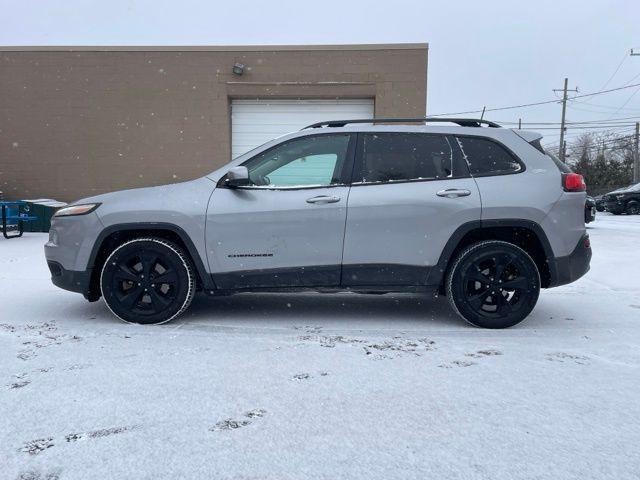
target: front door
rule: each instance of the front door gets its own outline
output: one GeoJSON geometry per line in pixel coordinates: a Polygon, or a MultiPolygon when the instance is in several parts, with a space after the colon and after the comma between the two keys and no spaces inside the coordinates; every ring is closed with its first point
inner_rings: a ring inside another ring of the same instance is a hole
{"type": "Polygon", "coordinates": [[[348,191],[345,176],[350,169],[354,147],[350,134],[321,134],[296,138],[284,142],[244,162],[249,172],[250,186],[237,188],[217,187],[211,197],[207,215],[206,239],[210,268],[217,287],[223,289],[332,286],[339,285],[348,191]]]}
{"type": "Polygon", "coordinates": [[[481,205],[479,191],[452,137],[437,134],[380,132],[359,134],[358,159],[355,164],[353,182],[349,197],[343,261],[342,285],[347,286],[426,286],[430,270],[435,267],[442,251],[456,229],[464,223],[481,220],[481,205]]]}

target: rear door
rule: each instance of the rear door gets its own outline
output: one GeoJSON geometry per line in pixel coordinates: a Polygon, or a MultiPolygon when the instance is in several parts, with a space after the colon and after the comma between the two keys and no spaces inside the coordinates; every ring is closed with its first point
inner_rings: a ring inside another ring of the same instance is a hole
{"type": "Polygon", "coordinates": [[[352,186],[349,197],[343,258],[342,285],[347,286],[420,286],[426,284],[429,271],[436,264],[445,245],[457,228],[467,222],[480,221],[481,205],[478,189],[458,149],[454,148],[454,138],[442,134],[381,132],[359,134],[352,186]]]}
{"type": "Polygon", "coordinates": [[[206,239],[210,267],[217,286],[223,289],[330,286],[339,285],[348,191],[344,175],[351,172],[355,146],[350,134],[337,134],[307,135],[286,141],[263,152],[243,163],[247,168],[253,185],[239,188],[217,187],[212,194],[207,212],[206,239]]]}

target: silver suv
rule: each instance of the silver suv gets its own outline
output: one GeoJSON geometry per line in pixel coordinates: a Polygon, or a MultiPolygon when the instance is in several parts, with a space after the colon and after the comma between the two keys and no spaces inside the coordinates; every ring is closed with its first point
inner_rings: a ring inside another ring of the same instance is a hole
{"type": "Polygon", "coordinates": [[[127,322],[154,324],[170,321],[187,309],[196,291],[216,296],[249,291],[350,291],[375,294],[392,292],[445,293],[456,313],[475,326],[500,329],[519,323],[534,309],[540,289],[570,283],[588,272],[592,249],[584,226],[585,181],[543,150],[538,133],[501,128],[491,121],[470,119],[423,119],[334,121],[315,124],[262,145],[204,177],[184,183],[116,192],[88,198],[56,212],[45,250],[54,285],[83,294],[91,302],[103,297],[113,314],[127,322]]]}

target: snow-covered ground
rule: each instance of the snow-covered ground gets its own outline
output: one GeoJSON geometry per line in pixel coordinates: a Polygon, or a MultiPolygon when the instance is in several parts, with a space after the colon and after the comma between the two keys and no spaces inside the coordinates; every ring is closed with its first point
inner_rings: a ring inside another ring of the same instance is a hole
{"type": "Polygon", "coordinates": [[[406,295],[249,294],[223,298],[197,297],[187,315],[160,328],[126,325],[111,316],[102,302],[89,304],[80,296],[52,286],[43,257],[44,234],[26,234],[21,240],[0,240],[0,479],[172,479],[176,478],[219,479],[390,479],[638,479],[640,469],[640,217],[600,215],[589,229],[594,251],[591,273],[573,285],[544,291],[535,310],[523,324],[503,332],[471,328],[451,313],[445,300],[406,295]]]}

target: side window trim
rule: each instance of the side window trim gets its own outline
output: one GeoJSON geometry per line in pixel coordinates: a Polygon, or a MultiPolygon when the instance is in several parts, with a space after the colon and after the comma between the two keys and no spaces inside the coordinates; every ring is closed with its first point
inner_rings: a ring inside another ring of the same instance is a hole
{"type": "MultiPolygon", "coordinates": [[[[340,180],[339,183],[331,183],[327,185],[291,186],[282,186],[256,185],[233,187],[237,190],[301,190],[342,187],[349,186],[350,175],[347,173],[352,171],[356,146],[356,134],[349,132],[332,132],[330,133],[321,133],[296,137],[286,140],[258,153],[240,164],[240,166],[246,166],[246,164],[252,161],[257,157],[287,144],[303,138],[311,138],[340,135],[347,135],[349,139],[347,150],[343,164],[342,171],[339,176],[340,180]]],[[[229,188],[222,183],[218,188],[229,188]]]]}
{"type": "Polygon", "coordinates": [[[469,175],[474,178],[495,176],[512,175],[520,174],[526,171],[526,165],[511,149],[496,139],[484,136],[464,134],[454,134],[455,145],[454,148],[457,148],[464,162],[468,166],[469,175]],[[471,172],[471,169],[466,160],[466,157],[458,141],[458,138],[467,138],[482,139],[493,143],[499,146],[511,156],[514,161],[520,165],[520,169],[517,171],[509,171],[495,172],[479,173],[475,174],[471,172]]]}
{"type": "Polygon", "coordinates": [[[441,133],[419,132],[414,133],[420,135],[441,136],[445,138],[452,150],[453,156],[452,165],[454,169],[454,175],[446,178],[428,178],[371,182],[363,182],[357,180],[362,178],[364,169],[364,156],[363,158],[365,134],[392,134],[413,133],[415,132],[394,132],[372,131],[357,132],[357,139],[352,172],[349,182],[350,186],[362,186],[381,185],[445,181],[471,177],[467,163],[464,159],[462,152],[456,148],[457,143],[454,135],[441,133]],[[459,174],[455,174],[456,170],[460,170],[459,174]]]}

